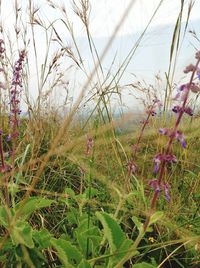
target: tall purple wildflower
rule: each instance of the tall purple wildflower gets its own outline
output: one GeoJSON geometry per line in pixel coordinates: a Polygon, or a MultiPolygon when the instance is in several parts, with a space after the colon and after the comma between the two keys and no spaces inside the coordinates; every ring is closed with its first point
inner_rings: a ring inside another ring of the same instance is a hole
{"type": "Polygon", "coordinates": [[[11,109],[9,118],[11,126],[12,132],[9,136],[13,141],[13,153],[12,151],[13,165],[14,165],[15,154],[16,148],[17,139],[19,135],[19,129],[18,131],[19,123],[19,116],[21,112],[20,107],[20,96],[22,85],[22,73],[23,63],[25,59],[26,55],[26,54],[25,50],[22,50],[19,54],[19,58],[15,63],[13,70],[13,78],[12,78],[10,94],[11,95],[10,104],[11,109]]]}
{"type": "Polygon", "coordinates": [[[0,57],[4,57],[4,55],[3,55],[5,51],[5,45],[3,40],[1,38],[0,41],[0,57]]]}
{"type": "MultiPolygon", "coordinates": [[[[1,164],[1,168],[0,166],[1,171],[4,171],[5,169],[4,157],[3,150],[2,135],[3,132],[0,128],[0,152],[1,164]]],[[[3,58],[4,56],[5,49],[4,44],[4,42],[1,38],[0,40],[0,58],[3,58]]]]}
{"type": "Polygon", "coordinates": [[[162,106],[162,104],[160,100],[156,98],[152,101],[152,104],[147,107],[146,112],[147,115],[145,119],[141,121],[142,125],[142,127],[140,131],[140,133],[135,144],[133,145],[132,146],[132,153],[131,158],[128,162],[127,165],[128,173],[128,177],[136,173],[137,169],[136,161],[137,155],[138,149],[139,151],[139,146],[143,136],[145,128],[149,124],[149,120],[151,116],[152,117],[156,116],[156,111],[157,107],[159,110],[162,106]]]}
{"type": "MultiPolygon", "coordinates": [[[[199,68],[198,68],[200,61],[200,51],[198,51],[195,56],[197,60],[195,65],[191,64],[185,68],[184,73],[192,73],[190,79],[189,83],[183,85],[178,89],[178,93],[175,98],[175,100],[179,101],[179,105],[173,107],[172,111],[176,113],[177,115],[176,121],[174,127],[171,129],[163,128],[159,129],[160,134],[168,136],[168,142],[163,153],[157,154],[154,158],[155,165],[154,169],[155,173],[158,173],[158,177],[150,181],[149,185],[153,188],[154,192],[150,208],[152,210],[154,209],[160,192],[162,189],[165,193],[166,198],[169,202],[170,198],[169,192],[170,186],[168,183],[163,182],[163,180],[167,163],[177,163],[176,156],[172,154],[172,144],[175,139],[180,142],[183,148],[186,148],[186,143],[184,134],[178,129],[182,118],[184,114],[193,115],[193,111],[188,105],[188,100],[190,91],[194,93],[200,92],[198,84],[194,82],[195,74],[197,74],[197,78],[199,78],[199,68]]],[[[150,222],[150,215],[146,220],[144,227],[145,232],[150,222]]]]}

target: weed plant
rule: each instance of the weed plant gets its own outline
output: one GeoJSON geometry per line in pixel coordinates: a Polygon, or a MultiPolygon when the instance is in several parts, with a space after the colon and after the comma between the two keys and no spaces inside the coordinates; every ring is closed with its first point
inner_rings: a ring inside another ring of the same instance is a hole
{"type": "MultiPolygon", "coordinates": [[[[15,36],[9,36],[2,24],[0,43],[0,158],[1,162],[0,169],[0,267],[76,267],[80,268],[101,267],[127,267],[140,268],[179,267],[196,268],[200,266],[200,213],[199,209],[200,193],[200,172],[199,155],[200,151],[198,98],[200,91],[200,51],[195,52],[196,63],[188,65],[184,71],[187,80],[180,85],[175,96],[173,90],[175,86],[174,77],[180,47],[186,33],[193,2],[189,3],[187,20],[182,32],[182,19],[185,1],[181,0],[181,6],[172,37],[168,72],[166,74],[166,88],[162,99],[158,99],[157,88],[151,87],[147,90],[139,84],[124,85],[144,94],[144,113],[125,113],[115,120],[112,104],[113,96],[121,99],[120,90],[120,80],[138,48],[142,39],[163,2],[161,1],[144,31],[130,50],[116,73],[111,77],[111,69],[105,74],[102,63],[115,37],[135,2],[131,0],[100,56],[90,31],[89,14],[92,7],[88,0],[72,1],[74,12],[80,19],[85,30],[94,70],[89,72],[80,51],[76,36],[65,5],[52,0],[45,1],[45,6],[60,15],[56,21],[45,20],[39,7],[31,0],[27,2],[25,15],[19,0],[14,3],[15,11],[15,36]],[[77,68],[86,78],[76,100],[71,97],[72,82],[64,79],[70,68],[77,68]],[[40,67],[40,49],[38,45],[36,26],[41,30],[46,39],[46,50],[40,67]],[[71,47],[67,46],[59,31],[57,20],[64,28],[72,43],[71,47]],[[54,103],[55,94],[62,87],[65,93],[62,104],[54,103]],[[36,101],[30,97],[33,68],[35,73],[34,88],[38,93],[36,101]],[[123,131],[123,125],[126,121],[131,126],[128,131],[123,131]],[[83,117],[84,107],[92,107],[83,117]],[[52,45],[55,41],[57,45],[52,54],[52,45]],[[27,113],[23,115],[23,107],[27,108],[27,113]],[[119,126],[123,132],[118,133],[119,126]],[[66,60],[71,65],[66,66],[66,60]]],[[[0,13],[4,12],[0,4],[0,13]]]]}

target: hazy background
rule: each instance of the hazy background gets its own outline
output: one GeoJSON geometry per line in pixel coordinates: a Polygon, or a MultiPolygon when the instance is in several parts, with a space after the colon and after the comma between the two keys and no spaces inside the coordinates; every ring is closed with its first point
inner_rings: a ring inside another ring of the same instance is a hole
{"type": "MultiPolygon", "coordinates": [[[[172,37],[176,21],[180,11],[180,0],[164,0],[141,42],[135,54],[132,58],[123,75],[118,82],[126,89],[125,85],[139,81],[143,81],[147,84],[150,83],[154,85],[156,82],[155,76],[159,74],[163,82],[160,80],[159,87],[164,90],[165,86],[165,73],[168,71],[170,48],[172,37]]],[[[131,11],[127,17],[116,37],[102,64],[105,74],[109,70],[111,79],[112,78],[146,26],[157,7],[160,2],[159,0],[136,0],[131,11]]],[[[72,46],[72,41],[68,32],[61,22],[62,14],[55,9],[51,7],[51,1],[41,0],[34,0],[30,1],[26,0],[17,1],[11,0],[1,1],[1,26],[7,34],[13,38],[13,49],[16,45],[14,31],[14,25],[19,24],[18,28],[22,30],[22,25],[27,28],[30,23],[28,16],[30,3],[36,9],[38,18],[42,18],[43,23],[48,27],[53,21],[56,29],[66,46],[72,46]],[[13,14],[16,7],[16,2],[20,15],[20,19],[13,14]]],[[[113,31],[129,2],[128,0],[90,0],[90,19],[89,28],[99,55],[100,55],[113,31]]],[[[190,17],[189,25],[178,56],[175,79],[178,81],[182,78],[182,69],[194,58],[195,45],[198,49],[199,44],[188,30],[196,31],[198,37],[200,34],[200,21],[199,16],[200,4],[200,0],[194,1],[185,1],[183,16],[183,30],[184,28],[184,23],[187,19],[188,5],[194,3],[190,17]]],[[[68,0],[52,1],[61,7],[65,7],[70,22],[73,28],[78,45],[88,73],[93,69],[93,63],[84,28],[79,17],[74,14],[72,1],[68,0]]],[[[64,79],[69,82],[71,98],[76,98],[86,77],[76,68],[69,68],[71,62],[67,60],[63,64],[64,79]]],[[[38,92],[36,85],[36,80],[37,72],[35,66],[35,59],[33,50],[32,37],[32,33],[29,28],[26,39],[29,40],[28,50],[31,78],[29,85],[31,99],[36,99],[38,92]]],[[[42,66],[44,61],[46,46],[46,37],[42,28],[35,26],[35,33],[36,45],[38,56],[38,66],[42,66]]],[[[122,95],[122,102],[129,107],[133,106],[135,99],[129,95],[130,90],[124,89],[122,95]]],[[[52,55],[59,47],[56,42],[51,44],[50,51],[52,55]]],[[[55,99],[61,97],[63,93],[61,89],[55,94],[55,99]]],[[[19,42],[17,46],[23,48],[23,42],[19,42]]],[[[45,88],[48,89],[48,83],[45,88]]]]}

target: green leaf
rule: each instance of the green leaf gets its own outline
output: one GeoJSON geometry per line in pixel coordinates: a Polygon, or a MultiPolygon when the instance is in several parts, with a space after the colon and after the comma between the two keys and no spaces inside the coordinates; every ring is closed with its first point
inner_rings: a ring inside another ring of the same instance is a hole
{"type": "Polygon", "coordinates": [[[22,221],[18,221],[14,226],[12,231],[10,235],[13,242],[13,244],[17,245],[21,244],[24,245],[29,248],[33,248],[34,247],[34,243],[32,237],[32,229],[30,225],[26,222],[22,221]]]}
{"type": "Polygon", "coordinates": [[[21,207],[22,201],[17,204],[16,207],[16,211],[19,210],[20,210],[20,216],[24,218],[25,219],[31,215],[34,212],[38,209],[39,209],[50,206],[51,204],[55,202],[55,201],[48,199],[41,198],[35,197],[30,197],[22,208],[21,207]]]}
{"type": "Polygon", "coordinates": [[[98,190],[92,187],[89,188],[88,187],[85,191],[86,196],[87,200],[89,198],[93,198],[98,195],[98,190]]]}
{"type": "MultiPolygon", "coordinates": [[[[113,267],[119,263],[127,253],[129,251],[132,244],[133,243],[132,240],[127,239],[125,240],[124,240],[119,249],[115,252],[114,256],[110,258],[109,263],[109,267],[113,267]]],[[[133,256],[138,254],[139,252],[135,250],[135,251],[131,252],[133,253],[133,256]]]]}
{"type": "Polygon", "coordinates": [[[80,248],[82,253],[85,254],[88,249],[88,254],[92,254],[92,256],[95,252],[95,249],[99,246],[100,242],[102,239],[101,233],[97,227],[92,224],[94,223],[90,222],[90,226],[88,229],[88,219],[83,216],[79,223],[79,225],[75,232],[76,237],[80,248]],[[88,245],[88,241],[89,239],[89,243],[88,245]],[[89,244],[89,249],[88,247],[89,244]]]}
{"type": "Polygon", "coordinates": [[[104,212],[96,212],[96,215],[97,217],[100,221],[103,226],[104,230],[105,237],[106,237],[109,243],[111,253],[113,253],[118,249],[119,249],[121,245],[124,241],[126,239],[125,235],[121,229],[121,228],[114,218],[113,218],[108,214],[104,212]]]}
{"type": "Polygon", "coordinates": [[[80,218],[79,212],[76,208],[72,207],[71,207],[69,212],[66,213],[66,217],[69,224],[70,225],[72,225],[77,224],[78,226],[79,220],[79,216],[80,218]]]}
{"type": "Polygon", "coordinates": [[[68,197],[75,199],[76,196],[74,191],[70,188],[65,188],[65,191],[64,192],[70,196],[68,197]]]}
{"type": "Polygon", "coordinates": [[[50,240],[52,237],[52,235],[45,229],[41,229],[43,230],[34,230],[33,233],[33,239],[39,244],[39,248],[42,249],[48,248],[50,245],[50,240]]]}
{"type": "Polygon", "coordinates": [[[80,264],[79,263],[78,268],[91,268],[90,264],[85,260],[82,260],[80,264]]]}
{"type": "MultiPolygon", "coordinates": [[[[110,248],[110,253],[114,256],[110,257],[109,262],[107,267],[113,267],[119,263],[122,260],[129,250],[133,242],[132,240],[126,239],[126,237],[119,224],[108,214],[104,212],[97,212],[96,215],[97,217],[101,222],[104,228],[104,233],[106,238],[107,238],[110,248]]],[[[138,251],[135,250],[133,253],[133,256],[138,254],[138,251]]]]}
{"type": "Polygon", "coordinates": [[[62,239],[56,239],[52,238],[51,241],[52,246],[57,250],[57,254],[60,260],[66,268],[71,268],[80,264],[83,258],[83,257],[77,248],[68,241],[66,241],[62,239]]]}
{"type": "Polygon", "coordinates": [[[150,220],[149,225],[150,225],[157,222],[158,221],[163,217],[164,213],[165,212],[159,211],[155,212],[150,218],[150,220]]]}
{"type": "Polygon", "coordinates": [[[97,248],[100,244],[100,242],[102,239],[102,234],[99,229],[95,226],[93,224],[91,220],[90,225],[89,229],[88,227],[88,220],[87,215],[83,215],[80,218],[78,227],[76,229],[75,234],[76,240],[77,238],[78,245],[80,249],[82,254],[85,255],[87,251],[87,254],[94,256],[97,248]]]}
{"type": "Polygon", "coordinates": [[[141,262],[143,263],[139,263],[132,266],[132,268],[155,268],[157,267],[151,264],[145,263],[147,262],[141,262]]]}
{"type": "Polygon", "coordinates": [[[85,254],[88,249],[88,253],[90,256],[90,254],[94,255],[96,248],[99,246],[102,239],[103,238],[94,234],[93,236],[91,233],[92,229],[95,229],[93,228],[89,229],[87,229],[89,230],[82,233],[78,233],[76,234],[77,240],[78,243],[82,253],[85,254]],[[87,248],[88,244],[87,242],[89,239],[89,248],[87,248]]]}

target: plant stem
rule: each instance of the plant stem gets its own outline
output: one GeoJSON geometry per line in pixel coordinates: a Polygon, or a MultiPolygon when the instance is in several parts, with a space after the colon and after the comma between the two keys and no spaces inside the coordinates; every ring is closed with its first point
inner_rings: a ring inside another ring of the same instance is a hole
{"type": "MultiPolygon", "coordinates": [[[[186,106],[189,95],[190,88],[192,84],[196,70],[197,70],[200,60],[198,59],[193,72],[192,73],[188,86],[188,90],[185,97],[181,108],[174,126],[172,133],[175,133],[177,130],[181,120],[184,113],[184,110],[186,106]]],[[[161,183],[163,178],[165,169],[166,161],[164,161],[162,160],[161,164],[160,171],[158,179],[158,185],[160,186],[161,183]]],[[[158,191],[155,191],[151,201],[150,210],[152,212],[154,209],[155,208],[159,193],[158,191]]],[[[170,153],[173,140],[174,140],[174,135],[171,135],[167,144],[165,152],[166,155],[170,153]]],[[[150,214],[146,219],[145,223],[144,224],[144,231],[145,233],[150,221],[151,214],[151,212],[150,214]]]]}

